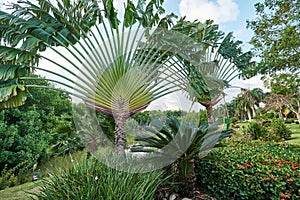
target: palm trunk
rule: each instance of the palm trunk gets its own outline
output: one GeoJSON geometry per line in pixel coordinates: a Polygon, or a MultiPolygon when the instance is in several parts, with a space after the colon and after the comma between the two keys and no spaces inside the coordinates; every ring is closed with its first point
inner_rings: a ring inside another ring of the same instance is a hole
{"type": "Polygon", "coordinates": [[[206,109],[208,120],[208,124],[210,125],[214,123],[215,121],[213,115],[213,106],[214,106],[222,100],[222,95],[221,97],[220,95],[210,100],[201,102],[200,101],[198,102],[206,108],[206,109]]]}
{"type": "Polygon", "coordinates": [[[179,177],[178,183],[179,181],[179,193],[181,197],[189,197],[189,198],[193,197],[194,193],[196,187],[195,186],[196,181],[195,170],[194,164],[192,164],[193,166],[191,171],[186,177],[180,170],[179,174],[178,179],[179,177]]]}
{"type": "Polygon", "coordinates": [[[213,110],[213,106],[211,105],[207,105],[206,108],[208,119],[208,124],[213,124],[214,123],[213,110]]]}
{"type": "Polygon", "coordinates": [[[252,107],[253,119],[256,115],[256,110],[254,104],[252,107]]]}
{"type": "Polygon", "coordinates": [[[250,109],[245,108],[247,109],[247,113],[249,121],[252,121],[251,113],[250,109]]]}
{"type": "Polygon", "coordinates": [[[115,143],[116,149],[119,155],[125,155],[126,141],[126,122],[129,117],[129,113],[127,112],[119,112],[114,115],[115,121],[115,143]]]}

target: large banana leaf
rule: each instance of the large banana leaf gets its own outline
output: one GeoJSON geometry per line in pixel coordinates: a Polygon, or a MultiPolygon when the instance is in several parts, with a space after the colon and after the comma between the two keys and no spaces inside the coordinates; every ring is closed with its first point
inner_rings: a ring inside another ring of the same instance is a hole
{"type": "Polygon", "coordinates": [[[11,108],[23,105],[26,99],[26,90],[27,92],[25,85],[19,81],[17,77],[28,74],[27,73],[26,69],[24,66],[11,64],[7,61],[6,64],[1,64],[0,67],[0,109],[11,108]]]}
{"type": "Polygon", "coordinates": [[[18,83],[18,80],[16,79],[11,79],[13,80],[5,81],[0,81],[0,97],[1,101],[0,102],[0,110],[7,108],[11,108],[23,105],[26,99],[26,87],[22,84],[18,83]]]}

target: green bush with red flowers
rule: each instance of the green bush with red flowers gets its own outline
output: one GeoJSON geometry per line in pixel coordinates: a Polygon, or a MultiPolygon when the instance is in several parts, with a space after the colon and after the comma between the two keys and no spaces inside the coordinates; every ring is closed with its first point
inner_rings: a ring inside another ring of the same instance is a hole
{"type": "Polygon", "coordinates": [[[210,153],[210,156],[205,159],[196,160],[196,171],[197,181],[200,187],[209,194],[219,199],[254,199],[259,200],[272,199],[277,200],[292,199],[300,199],[300,146],[293,145],[286,143],[277,143],[256,141],[244,139],[242,140],[230,140],[226,141],[226,147],[220,148],[210,153]]]}

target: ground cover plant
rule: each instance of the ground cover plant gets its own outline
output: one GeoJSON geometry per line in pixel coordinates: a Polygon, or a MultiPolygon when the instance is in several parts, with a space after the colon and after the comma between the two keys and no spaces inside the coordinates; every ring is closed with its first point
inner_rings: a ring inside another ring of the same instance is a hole
{"type": "Polygon", "coordinates": [[[197,167],[196,174],[198,182],[205,191],[219,199],[298,199],[300,196],[300,146],[296,145],[292,145],[285,142],[281,143],[266,142],[243,139],[244,140],[227,140],[227,147],[217,149],[210,154],[214,159],[208,159],[196,160],[197,167]]]}
{"type": "MultiPolygon", "coordinates": [[[[84,159],[75,163],[73,167],[69,169],[64,169],[57,173],[51,175],[49,179],[44,180],[40,192],[35,195],[41,200],[46,199],[44,200],[69,199],[76,200],[85,199],[114,200],[118,199],[127,200],[139,199],[152,200],[157,189],[164,181],[162,179],[163,171],[156,171],[145,173],[136,173],[120,171],[110,167],[102,163],[93,157],[88,158],[90,159],[84,159]]],[[[128,169],[132,168],[135,166],[129,166],[128,169]]]]}

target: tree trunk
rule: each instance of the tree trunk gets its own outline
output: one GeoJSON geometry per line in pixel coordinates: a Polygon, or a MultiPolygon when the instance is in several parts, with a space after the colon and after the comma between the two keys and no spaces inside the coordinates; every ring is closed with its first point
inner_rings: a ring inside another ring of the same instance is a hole
{"type": "Polygon", "coordinates": [[[207,101],[199,102],[200,104],[206,108],[207,115],[208,119],[208,124],[210,125],[214,123],[215,121],[213,115],[213,106],[214,106],[222,100],[222,95],[221,97],[220,95],[212,99],[207,101]]]}
{"type": "Polygon", "coordinates": [[[250,109],[245,108],[247,109],[247,113],[249,121],[252,121],[251,113],[250,109]]]}
{"type": "Polygon", "coordinates": [[[179,171],[179,174],[178,179],[180,180],[176,180],[179,182],[179,193],[181,197],[186,197],[190,198],[193,197],[194,193],[196,187],[195,186],[196,181],[195,170],[194,164],[191,165],[193,166],[190,173],[186,176],[181,172],[183,171],[179,171]]]}
{"type": "Polygon", "coordinates": [[[299,127],[300,125],[300,112],[296,114],[298,121],[299,127]]]}
{"type": "Polygon", "coordinates": [[[253,119],[256,115],[256,110],[254,104],[252,107],[253,119]]]}
{"type": "Polygon", "coordinates": [[[213,110],[213,106],[211,105],[207,105],[206,108],[208,119],[208,124],[213,124],[214,123],[213,110]]]}
{"type": "Polygon", "coordinates": [[[279,118],[282,119],[283,119],[282,109],[280,107],[279,112],[279,118]]]}
{"type": "Polygon", "coordinates": [[[126,141],[126,122],[129,117],[129,113],[125,111],[126,112],[119,112],[115,113],[114,117],[115,119],[115,144],[117,151],[119,155],[125,155],[126,141]]]}

